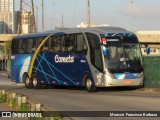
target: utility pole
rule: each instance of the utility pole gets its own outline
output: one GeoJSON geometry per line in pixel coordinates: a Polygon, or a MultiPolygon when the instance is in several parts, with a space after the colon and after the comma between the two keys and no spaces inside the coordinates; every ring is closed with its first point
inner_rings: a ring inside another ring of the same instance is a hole
{"type": "Polygon", "coordinates": [[[42,30],[44,33],[44,0],[42,0],[42,30]]]}
{"type": "Polygon", "coordinates": [[[133,31],[133,0],[131,1],[132,7],[132,33],[133,31]]]}
{"type": "Polygon", "coordinates": [[[74,27],[76,27],[76,0],[74,0],[74,27]]]}
{"type": "Polygon", "coordinates": [[[61,14],[60,14],[62,21],[61,22],[62,26],[60,27],[64,28],[64,16],[67,14],[63,13],[61,14]]]}
{"type": "Polygon", "coordinates": [[[18,12],[18,29],[17,33],[18,35],[22,34],[22,2],[24,1],[20,0],[20,10],[18,12]]]}
{"type": "Polygon", "coordinates": [[[90,0],[88,0],[88,24],[87,22],[89,28],[90,26],[90,0]]]}
{"type": "Polygon", "coordinates": [[[37,4],[36,7],[36,25],[37,33],[39,31],[38,28],[38,12],[39,14],[38,7],[42,4],[37,4]]]}
{"type": "Polygon", "coordinates": [[[32,8],[32,17],[33,27],[32,31],[33,33],[37,32],[36,27],[35,17],[34,10],[34,4],[33,0],[31,0],[32,4],[31,2],[32,6],[31,4],[32,8]]]}
{"type": "Polygon", "coordinates": [[[62,29],[64,27],[63,22],[63,17],[64,15],[62,13],[62,29]]]}

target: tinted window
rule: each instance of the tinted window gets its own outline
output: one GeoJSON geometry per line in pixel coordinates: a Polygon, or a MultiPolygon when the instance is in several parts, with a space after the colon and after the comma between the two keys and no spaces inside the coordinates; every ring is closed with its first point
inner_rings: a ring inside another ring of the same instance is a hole
{"type": "Polygon", "coordinates": [[[60,46],[60,36],[52,36],[50,39],[50,52],[60,52],[61,47],[60,46]]]}
{"type": "Polygon", "coordinates": [[[33,38],[29,39],[32,41],[32,44],[30,44],[31,48],[31,53],[34,53],[36,51],[37,45],[37,38],[33,38]]]}
{"type": "Polygon", "coordinates": [[[98,36],[98,35],[91,33],[86,33],[86,36],[88,40],[90,48],[90,57],[92,65],[94,65],[98,70],[102,72],[103,71],[102,56],[101,52],[100,39],[98,36]]]}
{"type": "Polygon", "coordinates": [[[42,42],[43,38],[27,38],[23,39],[13,39],[12,44],[12,53],[15,54],[30,54],[34,53],[41,42],[42,42]]]}
{"type": "Polygon", "coordinates": [[[17,54],[18,52],[18,44],[17,40],[13,39],[12,42],[12,54],[17,54]]]}
{"type": "Polygon", "coordinates": [[[87,45],[83,34],[76,34],[76,52],[85,52],[83,53],[87,54],[87,49],[88,51],[87,46],[87,45]]]}
{"type": "MultiPolygon", "coordinates": [[[[51,36],[43,45],[40,49],[40,52],[82,52],[86,54],[87,52],[87,45],[85,41],[84,35],[80,33],[78,34],[73,34],[61,35],[51,36]]],[[[27,54],[34,53],[38,47],[42,42],[45,38],[46,37],[37,37],[37,38],[19,39],[13,40],[12,44],[12,48],[13,54],[27,54]]]]}
{"type": "Polygon", "coordinates": [[[64,52],[82,52],[87,53],[87,45],[85,41],[84,35],[82,34],[67,34],[69,35],[61,36],[61,51],[64,52]]]}
{"type": "Polygon", "coordinates": [[[62,36],[61,39],[61,51],[64,52],[74,52],[75,42],[75,38],[74,34],[67,34],[69,35],[62,36]]]}

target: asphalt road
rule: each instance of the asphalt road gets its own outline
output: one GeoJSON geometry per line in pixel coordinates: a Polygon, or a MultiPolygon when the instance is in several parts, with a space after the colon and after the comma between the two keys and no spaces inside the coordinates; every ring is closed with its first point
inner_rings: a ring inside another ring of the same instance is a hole
{"type": "MultiPolygon", "coordinates": [[[[68,88],[64,89],[60,88],[36,89],[26,89],[21,83],[20,85],[12,82],[7,77],[5,73],[0,72],[0,88],[17,92],[23,94],[49,106],[49,107],[58,111],[160,111],[160,93],[158,92],[147,92],[128,90],[122,89],[124,90],[115,89],[117,88],[111,89],[100,89],[100,91],[99,92],[91,93],[86,92],[83,88],[68,88]]],[[[138,120],[136,119],[145,120],[159,120],[160,118],[155,117],[155,118],[150,117],[148,118],[142,118],[144,117],[138,118],[128,118],[114,117],[113,120],[121,120],[119,119],[126,120],[138,120]]],[[[94,119],[92,118],[77,118],[80,119],[94,119]]],[[[104,118],[103,119],[108,120],[109,119],[110,120],[111,118],[104,118]]],[[[95,118],[97,119],[101,119],[103,118],[95,118]]]]}

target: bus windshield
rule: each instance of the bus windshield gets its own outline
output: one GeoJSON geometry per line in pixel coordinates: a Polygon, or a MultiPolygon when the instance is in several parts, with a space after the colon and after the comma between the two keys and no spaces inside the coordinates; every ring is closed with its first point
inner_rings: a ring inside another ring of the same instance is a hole
{"type": "Polygon", "coordinates": [[[137,43],[117,42],[118,43],[111,42],[113,43],[107,43],[107,45],[105,46],[107,49],[108,53],[109,54],[105,55],[106,67],[111,70],[116,71],[124,70],[127,71],[125,70],[137,69],[142,68],[142,58],[139,44],[137,43]]]}

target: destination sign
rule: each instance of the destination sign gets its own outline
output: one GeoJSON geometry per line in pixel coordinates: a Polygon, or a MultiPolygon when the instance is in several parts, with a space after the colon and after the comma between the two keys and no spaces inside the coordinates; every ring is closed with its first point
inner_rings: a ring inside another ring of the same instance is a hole
{"type": "Polygon", "coordinates": [[[121,40],[117,39],[107,39],[107,42],[119,42],[121,40]]]}

